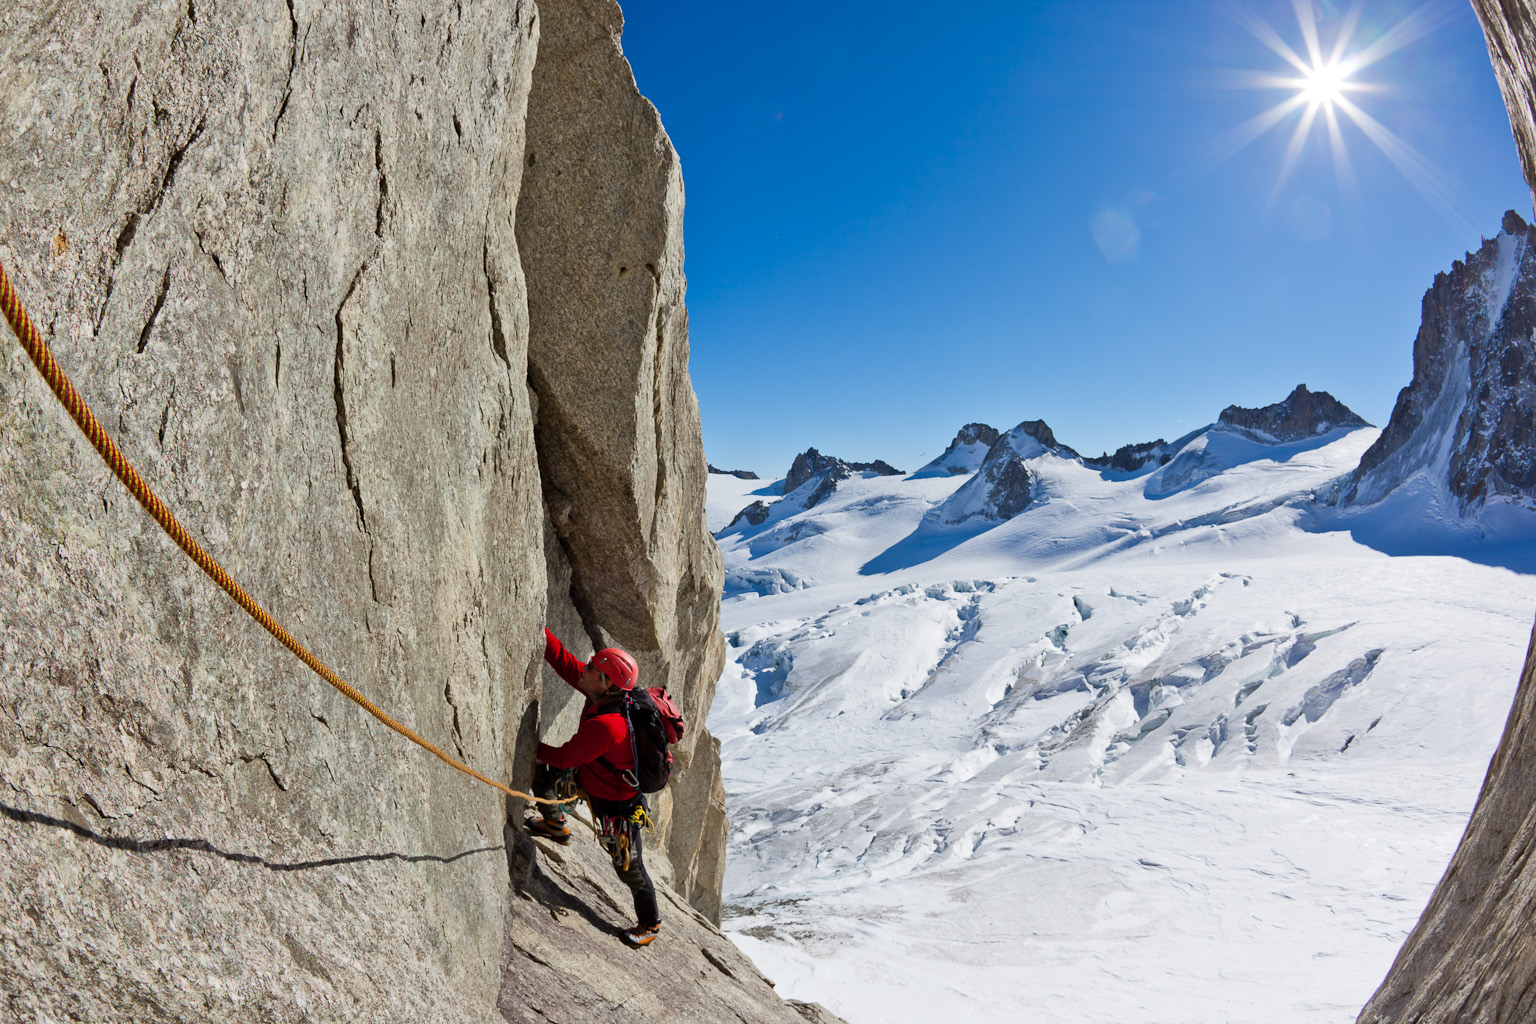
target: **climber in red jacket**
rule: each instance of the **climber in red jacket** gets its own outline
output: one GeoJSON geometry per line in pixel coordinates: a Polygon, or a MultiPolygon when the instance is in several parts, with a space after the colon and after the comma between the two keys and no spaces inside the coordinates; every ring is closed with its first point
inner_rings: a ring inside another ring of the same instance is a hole
{"type": "MultiPolygon", "coordinates": [[[[638,925],[622,934],[626,942],[636,947],[650,944],[659,932],[659,913],[654,888],[643,863],[639,826],[647,821],[645,804],[635,776],[635,750],[625,716],[611,699],[635,687],[639,668],[630,653],[613,647],[600,650],[587,662],[578,661],[547,628],[545,632],[545,659],[558,675],[587,698],[575,736],[558,747],[543,743],[538,745],[533,791],[538,798],[555,799],[563,776],[574,769],[576,781],[590,798],[594,814],[602,822],[604,839],[619,877],[632,889],[638,925]]],[[[541,816],[528,819],[527,828],[532,832],[565,846],[572,836],[560,804],[538,804],[541,816]]]]}

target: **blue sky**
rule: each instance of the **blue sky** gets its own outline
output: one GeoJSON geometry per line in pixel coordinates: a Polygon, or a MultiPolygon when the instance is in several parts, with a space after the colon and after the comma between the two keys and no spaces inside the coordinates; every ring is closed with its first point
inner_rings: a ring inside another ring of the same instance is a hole
{"type": "MultiPolygon", "coordinates": [[[[1422,295],[1437,273],[1494,233],[1508,208],[1530,218],[1531,204],[1479,26],[1467,3],[1361,3],[1352,53],[1408,20],[1431,29],[1353,76],[1379,89],[1345,96],[1427,160],[1439,184],[1412,181],[1346,117],[1339,121],[1354,183],[1341,183],[1320,115],[1289,175],[1280,174],[1299,113],[1219,163],[1220,142],[1296,89],[1236,87],[1260,75],[1298,77],[1243,21],[1249,11],[1305,57],[1297,11],[1289,1],[1115,0],[963,4],[955,14],[912,2],[729,4],[683,0],[628,2],[623,43],[642,92],[655,102],[683,161],[692,374],[711,463],[776,477],[809,445],[850,460],[886,459],[909,471],[940,452],[964,422],[980,420],[1001,428],[1043,417],[1062,441],[1087,454],[1184,432],[1213,420],[1226,404],[1268,405],[1305,381],[1381,426],[1409,377],[1422,295]]],[[[1345,3],[1311,2],[1325,49],[1349,18],[1345,3]]]]}

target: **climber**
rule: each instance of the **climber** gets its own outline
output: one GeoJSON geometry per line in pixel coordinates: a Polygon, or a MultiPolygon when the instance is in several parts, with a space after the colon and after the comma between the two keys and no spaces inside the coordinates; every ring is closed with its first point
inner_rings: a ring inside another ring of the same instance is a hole
{"type": "MultiPolygon", "coordinates": [[[[601,823],[603,838],[620,879],[632,889],[638,923],[621,935],[628,944],[639,947],[650,944],[658,935],[660,918],[654,888],[642,861],[641,826],[649,822],[644,798],[635,782],[635,756],[628,723],[613,698],[635,687],[639,668],[630,653],[613,647],[600,650],[586,663],[576,659],[547,628],[545,632],[545,659],[558,675],[587,698],[576,734],[560,747],[539,743],[533,791],[539,798],[552,799],[561,794],[561,780],[574,770],[576,780],[589,797],[593,812],[601,823]]],[[[565,846],[572,836],[560,804],[539,804],[540,816],[527,821],[529,831],[565,846]]]]}

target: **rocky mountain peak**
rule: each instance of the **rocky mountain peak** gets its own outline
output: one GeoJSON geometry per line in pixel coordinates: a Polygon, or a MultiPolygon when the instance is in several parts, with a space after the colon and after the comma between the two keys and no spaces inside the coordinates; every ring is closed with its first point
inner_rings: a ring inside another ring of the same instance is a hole
{"type": "Polygon", "coordinates": [[[796,456],[785,478],[784,490],[786,494],[796,490],[813,477],[825,473],[830,473],[837,479],[846,479],[854,472],[872,472],[882,475],[900,475],[902,471],[879,459],[869,463],[847,462],[837,457],[824,455],[813,447],[796,456]]]}
{"type": "Polygon", "coordinates": [[[1000,436],[1000,432],[992,426],[980,422],[967,424],[961,428],[946,450],[951,451],[962,446],[982,444],[989,447],[997,442],[1000,436]]]}
{"type": "Polygon", "coordinates": [[[1283,402],[1252,409],[1231,405],[1223,410],[1218,419],[1219,424],[1240,429],[1259,436],[1261,440],[1287,443],[1323,434],[1342,427],[1365,427],[1370,425],[1327,392],[1311,392],[1304,383],[1298,385],[1283,402]]]}
{"type": "MultiPolygon", "coordinates": [[[[1065,448],[1056,439],[1052,430],[1043,420],[1023,421],[1009,432],[1010,436],[1021,434],[1032,438],[1047,448],[1058,449],[1065,448]]],[[[1073,451],[1072,456],[1077,456],[1073,451]]]]}
{"type": "Polygon", "coordinates": [[[1355,471],[1324,499],[1344,504],[1372,504],[1420,475],[1442,489],[1463,514],[1495,498],[1528,503],[1536,499],[1536,254],[1531,245],[1532,228],[1513,210],[1503,215],[1501,233],[1436,277],[1422,301],[1421,325],[1413,349],[1413,379],[1400,393],[1388,422],[1355,471]]]}
{"type": "Polygon", "coordinates": [[[1067,458],[1078,458],[1077,453],[1058,442],[1048,425],[1042,419],[1023,422],[1000,436],[988,449],[973,477],[930,514],[939,521],[954,524],[975,520],[1006,521],[1024,511],[1034,498],[1035,480],[1025,461],[1048,453],[1067,458]]]}
{"type": "Polygon", "coordinates": [[[989,449],[1001,436],[997,429],[984,423],[972,422],[962,427],[944,451],[913,474],[914,478],[938,477],[969,474],[977,470],[989,449]]]}

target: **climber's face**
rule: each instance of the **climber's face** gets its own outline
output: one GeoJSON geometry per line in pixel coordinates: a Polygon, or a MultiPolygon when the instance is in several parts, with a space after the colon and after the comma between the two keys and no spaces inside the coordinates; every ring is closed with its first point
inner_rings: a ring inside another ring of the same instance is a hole
{"type": "Polygon", "coordinates": [[[609,678],[600,670],[593,668],[589,665],[581,671],[577,681],[577,689],[590,699],[596,700],[607,694],[611,686],[609,678]]]}

